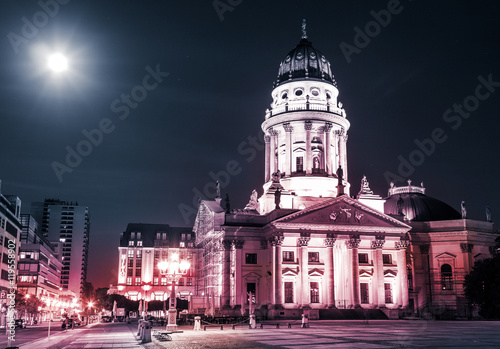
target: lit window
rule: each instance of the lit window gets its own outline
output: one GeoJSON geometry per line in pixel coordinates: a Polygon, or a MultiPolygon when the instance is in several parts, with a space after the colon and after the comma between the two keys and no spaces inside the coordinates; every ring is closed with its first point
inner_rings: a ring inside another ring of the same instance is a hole
{"type": "Polygon", "coordinates": [[[385,303],[387,304],[391,304],[393,303],[392,296],[392,288],[390,283],[384,283],[385,297],[385,303]]]}
{"type": "Polygon", "coordinates": [[[309,262],[314,263],[319,263],[319,252],[309,252],[308,254],[308,258],[309,262]]]}
{"type": "Polygon", "coordinates": [[[144,242],[141,241],[137,241],[137,245],[138,247],[142,247],[142,243],[144,242]]]}
{"type": "Polygon", "coordinates": [[[167,284],[167,279],[165,278],[161,278],[161,286],[166,286],[167,284]]]}
{"type": "Polygon", "coordinates": [[[294,252],[292,251],[283,251],[283,262],[294,262],[294,252]]]}
{"type": "Polygon", "coordinates": [[[128,256],[129,258],[133,258],[134,256],[134,251],[133,249],[129,249],[128,252],[128,256]]]}
{"type": "Polygon", "coordinates": [[[141,283],[141,278],[140,277],[136,277],[135,280],[135,285],[140,285],[141,283]]]}
{"type": "Polygon", "coordinates": [[[181,248],[185,247],[185,242],[180,242],[180,246],[181,248]]]}
{"type": "Polygon", "coordinates": [[[132,277],[127,277],[127,278],[126,282],[128,286],[131,286],[132,284],[132,277]]]}
{"type": "Polygon", "coordinates": [[[136,258],[141,258],[142,256],[142,250],[138,249],[136,252],[136,258]]]}
{"type": "Polygon", "coordinates": [[[159,284],[159,279],[160,278],[156,277],[154,278],[153,279],[153,285],[156,286],[159,284]]]}
{"type": "Polygon", "coordinates": [[[129,246],[134,246],[134,241],[129,241],[129,246]]]}
{"type": "Polygon", "coordinates": [[[311,303],[319,303],[319,283],[317,282],[310,282],[310,291],[311,303]]]}
{"type": "Polygon", "coordinates": [[[180,278],[178,284],[180,286],[184,286],[184,278],[180,278]]]}

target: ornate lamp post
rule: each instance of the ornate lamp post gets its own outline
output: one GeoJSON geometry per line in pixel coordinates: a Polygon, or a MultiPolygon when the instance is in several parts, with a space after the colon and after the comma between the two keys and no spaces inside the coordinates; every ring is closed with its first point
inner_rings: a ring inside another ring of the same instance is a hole
{"type": "Polygon", "coordinates": [[[169,308],[168,313],[168,323],[166,329],[170,331],[174,331],[177,329],[176,318],[177,317],[176,302],[175,285],[179,278],[187,273],[190,267],[190,263],[186,260],[179,261],[178,254],[174,254],[170,256],[170,261],[165,260],[158,263],[158,268],[162,276],[167,278],[167,282],[170,281],[172,285],[169,308]]]}

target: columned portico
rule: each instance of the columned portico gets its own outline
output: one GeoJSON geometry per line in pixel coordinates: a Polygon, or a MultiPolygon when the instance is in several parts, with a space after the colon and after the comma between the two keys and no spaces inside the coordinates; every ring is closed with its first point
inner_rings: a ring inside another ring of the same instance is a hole
{"type": "Polygon", "coordinates": [[[264,136],[265,146],[265,182],[268,182],[271,178],[271,161],[272,157],[271,156],[271,136],[267,135],[264,136]]]}
{"type": "Polygon", "coordinates": [[[407,307],[409,303],[408,290],[408,281],[406,261],[406,249],[409,245],[409,240],[407,237],[403,237],[394,244],[397,250],[397,274],[399,281],[399,285],[401,285],[398,299],[398,303],[403,307],[407,307]]]}
{"type": "Polygon", "coordinates": [[[306,147],[305,156],[306,174],[309,175],[312,173],[312,153],[311,140],[311,136],[312,122],[308,120],[306,120],[304,125],[306,133],[306,147]]]}
{"type": "Polygon", "coordinates": [[[286,176],[290,176],[292,172],[293,155],[292,152],[292,135],[293,127],[289,124],[291,123],[285,123],[283,126],[285,130],[286,149],[285,160],[285,168],[286,176]]]}
{"type": "Polygon", "coordinates": [[[331,176],[334,171],[333,168],[331,150],[331,134],[332,124],[330,123],[326,123],[324,127],[325,137],[325,147],[324,145],[325,153],[325,172],[329,175],[327,176],[331,176]]]}
{"type": "Polygon", "coordinates": [[[230,305],[230,293],[231,287],[230,283],[231,277],[230,279],[231,265],[231,252],[233,244],[232,240],[222,240],[222,245],[223,260],[222,281],[221,304],[224,307],[230,305]]]}
{"type": "Polygon", "coordinates": [[[268,240],[272,246],[272,259],[274,267],[273,270],[273,285],[272,296],[274,306],[279,306],[283,303],[282,290],[282,256],[281,258],[282,250],[282,246],[284,239],[283,235],[278,234],[272,237],[268,240]]]}

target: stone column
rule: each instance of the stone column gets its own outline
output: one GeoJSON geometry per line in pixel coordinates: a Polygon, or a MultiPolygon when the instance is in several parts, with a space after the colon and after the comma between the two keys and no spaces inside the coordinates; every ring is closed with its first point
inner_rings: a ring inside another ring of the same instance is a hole
{"type": "Polygon", "coordinates": [[[385,300],[384,277],[383,256],[383,251],[382,249],[385,242],[385,236],[377,236],[375,240],[371,242],[371,246],[374,251],[374,275],[372,288],[373,298],[372,303],[379,307],[385,307],[385,300]]]}
{"type": "Polygon", "coordinates": [[[222,275],[223,273],[222,283],[221,304],[223,307],[230,306],[230,294],[231,289],[230,280],[231,282],[230,274],[231,262],[230,257],[233,244],[232,245],[232,240],[223,240],[222,243],[223,262],[222,275]]]}
{"type": "Polygon", "coordinates": [[[408,237],[401,237],[400,241],[395,241],[395,246],[397,250],[397,270],[399,285],[400,292],[399,293],[398,302],[403,308],[407,307],[409,303],[408,286],[408,281],[406,259],[406,250],[409,245],[409,241],[408,237]]]}
{"type": "Polygon", "coordinates": [[[272,157],[271,152],[271,137],[267,135],[264,136],[265,144],[265,183],[267,183],[271,178],[271,161],[272,157]]]}
{"type": "Polygon", "coordinates": [[[276,172],[279,168],[279,151],[278,146],[279,148],[278,132],[273,130],[274,129],[270,128],[269,133],[271,138],[270,147],[270,173],[271,175],[276,172]]]}
{"type": "Polygon", "coordinates": [[[279,307],[283,303],[282,290],[282,245],[284,240],[284,236],[278,233],[278,234],[271,237],[269,241],[272,246],[273,254],[273,260],[272,258],[273,266],[273,283],[272,302],[275,307],[279,307]]]}
{"type": "Polygon", "coordinates": [[[305,164],[306,174],[310,175],[312,172],[312,153],[311,138],[312,122],[308,120],[305,123],[306,137],[306,141],[305,164]]]}
{"type": "Polygon", "coordinates": [[[235,281],[236,279],[235,288],[235,293],[237,301],[240,301],[243,308],[245,304],[243,300],[246,300],[246,289],[243,289],[242,266],[242,249],[244,244],[244,240],[233,240],[235,259],[235,281]]]}
{"type": "Polygon", "coordinates": [[[463,256],[464,260],[463,258],[464,268],[465,274],[469,273],[471,270],[473,265],[471,255],[474,244],[468,243],[461,243],[460,245],[463,256]]]}
{"type": "Polygon", "coordinates": [[[346,145],[348,137],[347,134],[346,135],[344,130],[344,135],[341,137],[343,157],[343,162],[342,167],[344,170],[344,179],[347,183],[348,181],[348,175],[347,156],[347,147],[346,145]]]}
{"type": "Polygon", "coordinates": [[[308,244],[310,240],[310,233],[301,233],[300,239],[298,237],[297,244],[300,250],[299,255],[299,265],[300,271],[301,289],[299,301],[299,307],[309,306],[310,301],[309,298],[309,278],[308,274],[309,270],[308,263],[308,244]]]}
{"type": "Polygon", "coordinates": [[[361,241],[359,235],[351,235],[349,239],[346,241],[347,245],[351,252],[352,260],[351,259],[352,271],[352,290],[351,295],[352,293],[351,301],[354,308],[360,307],[359,287],[359,268],[358,249],[360,241],[361,241]]]}
{"type": "Polygon", "coordinates": [[[286,133],[285,137],[286,147],[286,154],[285,163],[286,169],[285,167],[286,176],[290,176],[292,172],[293,163],[292,144],[292,135],[293,127],[289,124],[291,123],[284,123],[283,125],[286,133]]]}
{"type": "Polygon", "coordinates": [[[330,177],[334,171],[337,169],[333,170],[332,161],[331,163],[332,158],[331,153],[331,134],[332,124],[330,123],[326,123],[324,127],[325,137],[325,171],[330,177]]]}
{"type": "Polygon", "coordinates": [[[326,291],[326,299],[328,308],[335,308],[335,303],[334,272],[333,249],[336,240],[336,236],[333,234],[327,234],[327,236],[324,240],[324,244],[326,248],[325,267],[326,291]]]}

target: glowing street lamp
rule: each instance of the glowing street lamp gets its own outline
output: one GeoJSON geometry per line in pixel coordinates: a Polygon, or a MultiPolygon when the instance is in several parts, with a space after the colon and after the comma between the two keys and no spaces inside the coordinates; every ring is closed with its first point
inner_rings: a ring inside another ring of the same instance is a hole
{"type": "Polygon", "coordinates": [[[167,278],[172,284],[168,314],[168,323],[166,329],[170,331],[175,331],[177,328],[176,320],[177,316],[176,302],[175,285],[179,278],[187,273],[190,267],[189,261],[185,260],[179,261],[178,254],[172,254],[170,260],[171,261],[164,260],[158,263],[158,268],[162,276],[167,278]]]}

